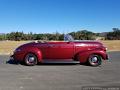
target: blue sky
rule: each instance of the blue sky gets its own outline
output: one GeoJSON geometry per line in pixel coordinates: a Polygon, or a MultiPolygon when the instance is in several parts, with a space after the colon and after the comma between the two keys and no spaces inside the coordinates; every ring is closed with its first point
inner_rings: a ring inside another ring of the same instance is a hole
{"type": "Polygon", "coordinates": [[[74,31],[83,30],[88,30],[94,32],[101,32],[112,31],[112,28],[115,27],[120,28],[120,0],[0,0],[0,33],[8,33],[14,31],[22,31],[26,33],[30,32],[37,33],[55,33],[56,31],[62,33],[66,33],[74,31]]]}

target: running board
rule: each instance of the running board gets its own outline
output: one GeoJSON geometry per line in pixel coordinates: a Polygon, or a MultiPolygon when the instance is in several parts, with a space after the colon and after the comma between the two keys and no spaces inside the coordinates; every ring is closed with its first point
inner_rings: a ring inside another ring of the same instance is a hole
{"type": "Polygon", "coordinates": [[[45,59],[44,58],[43,63],[64,63],[68,64],[66,63],[71,64],[69,63],[73,64],[71,63],[75,64],[79,64],[80,62],[79,61],[75,61],[72,59],[45,59]]]}

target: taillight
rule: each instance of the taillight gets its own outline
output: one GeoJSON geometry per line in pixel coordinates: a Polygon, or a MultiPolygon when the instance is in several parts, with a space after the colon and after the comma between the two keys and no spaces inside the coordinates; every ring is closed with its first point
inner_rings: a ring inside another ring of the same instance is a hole
{"type": "Polygon", "coordinates": [[[105,48],[106,52],[108,49],[106,46],[105,48]]]}

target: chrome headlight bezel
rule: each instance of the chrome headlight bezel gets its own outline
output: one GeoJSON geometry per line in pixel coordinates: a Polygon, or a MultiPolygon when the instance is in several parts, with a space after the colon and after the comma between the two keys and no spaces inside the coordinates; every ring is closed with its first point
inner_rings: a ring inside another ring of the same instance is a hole
{"type": "Polygon", "coordinates": [[[22,50],[19,48],[17,48],[14,52],[14,53],[19,52],[22,50]]]}

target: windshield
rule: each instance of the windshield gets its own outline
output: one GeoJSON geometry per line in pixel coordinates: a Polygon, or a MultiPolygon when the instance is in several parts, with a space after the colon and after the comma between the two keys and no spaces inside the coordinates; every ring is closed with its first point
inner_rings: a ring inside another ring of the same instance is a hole
{"type": "Polygon", "coordinates": [[[64,37],[64,41],[74,41],[73,37],[71,35],[67,34],[65,34],[64,37]]]}

